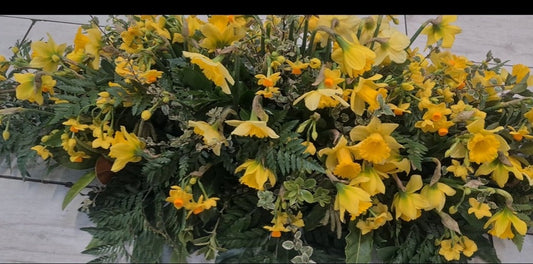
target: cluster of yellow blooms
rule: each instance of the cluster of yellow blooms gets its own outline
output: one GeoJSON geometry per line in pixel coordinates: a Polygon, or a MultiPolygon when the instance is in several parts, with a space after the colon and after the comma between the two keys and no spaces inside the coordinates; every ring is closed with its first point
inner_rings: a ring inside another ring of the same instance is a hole
{"type": "MultiPolygon", "coordinates": [[[[293,34],[281,32],[282,18],[269,15],[254,29],[250,26],[258,20],[253,16],[212,15],[205,22],[197,16],[138,16],[113,39],[121,44],[114,48],[103,41],[102,31],[95,27],[77,31],[72,48],[56,44],[50,35],[46,41],[36,41],[31,44],[31,61],[28,66],[33,71],[13,73],[17,99],[40,105],[69,103],[67,96],[59,96],[54,88],[60,79],[102,69],[104,59],[116,76],[115,80],[99,84],[97,96],[87,107],[61,123],[66,130],[56,129],[42,137],[41,144],[31,147],[45,160],[54,156],[45,142],[57,134],[71,162],[76,163],[92,158],[94,153],[102,153],[112,161],[111,171],[117,173],[132,163],[150,160],[160,153],[153,153],[155,137],[150,140],[145,131],[156,112],[182,103],[177,99],[187,97],[162,88],[174,71],[160,68],[162,58],[154,55],[162,51],[170,58],[179,58],[172,67],[198,67],[204,77],[227,97],[237,98],[227,105],[250,105],[251,109],[230,109],[211,120],[186,120],[186,128],[199,138],[198,150],[221,157],[245,138],[267,143],[282,139],[282,133],[269,122],[273,116],[272,105],[291,111],[303,111],[310,119],[300,120],[297,129],[307,156],[322,163],[325,172],[307,174],[330,180],[334,197],[333,209],[341,222],[354,221],[364,236],[392,221],[414,221],[430,210],[440,216],[446,230],[435,242],[446,261],[459,260],[461,256],[472,257],[478,249],[476,243],[461,231],[453,216],[468,197],[468,214],[483,221],[488,234],[503,239],[526,235],[529,219],[519,216],[513,206],[513,198],[507,188],[511,183],[510,175],[528,185],[533,184],[533,161],[521,153],[522,143],[532,140],[533,109],[525,111],[513,125],[494,125],[495,119],[487,115],[507,106],[531,103],[528,96],[514,97],[509,101],[502,101],[504,94],[524,92],[517,85],[531,86],[533,82],[525,65],[514,65],[511,71],[487,68],[473,70],[474,63],[450,51],[456,35],[462,30],[453,24],[457,16],[440,16],[423,24],[417,34],[427,35],[426,47],[432,50],[427,56],[410,47],[412,40],[393,26],[394,16],[372,16],[362,19],[355,16],[300,16],[292,22],[304,26],[310,34],[298,40],[298,45],[326,52],[296,55],[289,45],[276,46],[277,40],[267,34],[293,34]],[[399,138],[419,135],[431,142],[447,146],[441,153],[426,153],[425,163],[435,170],[429,173],[412,160],[407,151],[415,148],[399,138]],[[242,97],[242,83],[234,66],[235,58],[262,53],[262,65],[245,65],[255,80],[245,88],[253,91],[252,96],[242,97]],[[138,122],[133,131],[119,121],[118,109],[136,107],[138,122]],[[496,206],[492,195],[503,197],[504,203],[496,206]],[[325,133],[330,133],[332,140],[326,143],[319,138],[325,133]],[[448,199],[457,195],[462,197],[451,206],[448,199]],[[329,123],[322,131],[325,115],[330,115],[329,123]],[[177,55],[173,44],[183,48],[177,55]],[[407,119],[411,120],[415,127],[407,127],[407,119]],[[150,98],[141,104],[141,97],[150,98]]],[[[273,210],[271,224],[263,226],[275,239],[305,226],[302,207],[287,205],[287,187],[283,182],[291,178],[264,162],[265,157],[248,156],[239,161],[232,172],[241,184],[258,192],[274,190],[279,197],[273,210]]],[[[173,184],[166,200],[177,209],[187,211],[187,218],[218,207],[221,198],[208,193],[201,184],[202,174],[211,169],[204,165],[193,172],[181,186],[173,184]],[[201,195],[196,198],[192,188],[200,185],[201,195]]],[[[0,81],[4,81],[9,65],[0,63],[0,81]]],[[[317,200],[302,191],[298,194],[307,202],[317,200]]],[[[8,124],[2,134],[5,141],[10,138],[8,124]]]]}

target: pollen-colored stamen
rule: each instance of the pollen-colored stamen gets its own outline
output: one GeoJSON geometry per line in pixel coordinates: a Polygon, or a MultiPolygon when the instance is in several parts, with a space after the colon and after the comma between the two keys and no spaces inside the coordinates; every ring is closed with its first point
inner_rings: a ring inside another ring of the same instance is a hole
{"type": "Polygon", "coordinates": [[[178,198],[179,199],[175,199],[173,203],[175,207],[179,208],[183,206],[184,205],[184,201],[183,200],[178,198]]]}
{"type": "Polygon", "coordinates": [[[434,112],[436,113],[433,113],[432,117],[431,117],[433,121],[437,121],[441,119],[442,117],[442,113],[438,112],[434,112]]]}
{"type": "Polygon", "coordinates": [[[517,141],[521,141],[523,139],[523,135],[518,133],[516,134],[512,134],[513,139],[517,141]]]}
{"type": "Polygon", "coordinates": [[[325,86],[329,88],[333,88],[332,87],[334,84],[333,80],[330,78],[326,78],[324,81],[325,86]]]}
{"type": "Polygon", "coordinates": [[[269,79],[264,79],[262,83],[265,87],[271,87],[275,84],[269,79]]]}
{"type": "Polygon", "coordinates": [[[276,238],[281,237],[281,232],[279,231],[272,231],[271,233],[271,237],[275,237],[276,238]]]}

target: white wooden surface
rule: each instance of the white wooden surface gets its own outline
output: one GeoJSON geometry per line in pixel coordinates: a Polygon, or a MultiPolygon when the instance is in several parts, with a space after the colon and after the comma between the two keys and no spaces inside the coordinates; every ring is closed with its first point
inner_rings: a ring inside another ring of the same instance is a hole
{"type": "MultiPolygon", "coordinates": [[[[77,263],[90,261],[93,256],[80,254],[91,239],[89,234],[78,229],[92,224],[86,215],[77,210],[84,197],[79,196],[63,211],[60,206],[68,188],[62,185],[40,183],[0,178],[0,263],[14,262],[27,263],[53,263],[64,262],[77,263]]],[[[533,50],[530,46],[533,42],[533,16],[527,15],[460,15],[454,24],[462,28],[462,33],[457,36],[452,52],[458,55],[462,55],[474,61],[481,61],[489,50],[497,57],[509,60],[508,65],[521,64],[533,67],[533,50]]],[[[50,33],[57,43],[71,43],[79,25],[88,21],[92,17],[88,15],[0,15],[0,55],[11,57],[10,48],[16,41],[25,37],[32,40],[47,40],[46,33],[50,33]]],[[[504,263],[532,263],[530,254],[533,249],[533,235],[527,235],[521,253],[511,242],[495,239],[499,256],[504,263]]],[[[399,15],[401,24],[399,28],[411,36],[424,21],[438,15],[399,15]]],[[[59,168],[49,177],[45,177],[41,167],[35,169],[33,179],[50,179],[60,181],[71,181],[84,173],[59,168]]],[[[20,175],[17,171],[0,164],[0,175],[20,175]]],[[[420,36],[414,45],[423,48],[426,36],[420,36]]],[[[101,22],[106,22],[107,15],[97,15],[101,22]]],[[[472,262],[481,262],[478,258],[472,262]]]]}

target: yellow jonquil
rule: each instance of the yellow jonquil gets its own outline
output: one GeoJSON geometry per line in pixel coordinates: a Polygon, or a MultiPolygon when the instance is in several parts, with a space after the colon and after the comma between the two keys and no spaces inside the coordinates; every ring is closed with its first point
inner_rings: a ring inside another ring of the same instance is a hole
{"type": "Polygon", "coordinates": [[[470,209],[469,207],[468,212],[470,214],[474,214],[478,220],[484,217],[488,217],[492,216],[489,205],[486,203],[479,202],[476,198],[470,197],[469,199],[470,209]]]}
{"type": "Polygon", "coordinates": [[[382,78],[382,75],[376,74],[367,79],[360,77],[357,86],[354,87],[350,98],[350,105],[351,109],[354,113],[358,115],[362,115],[365,109],[371,112],[380,108],[378,100],[378,95],[380,95],[379,88],[385,87],[388,85],[384,83],[376,83],[374,82],[382,78]],[[368,104],[368,109],[365,108],[365,103],[368,104]]]}
{"type": "Polygon", "coordinates": [[[53,95],[54,93],[53,87],[56,85],[56,82],[51,76],[47,75],[28,73],[14,73],[14,80],[20,83],[16,88],[16,98],[20,100],[27,100],[30,102],[35,102],[40,105],[44,103],[43,92],[47,92],[53,95]]]}
{"type": "Polygon", "coordinates": [[[303,94],[294,101],[292,105],[295,105],[304,99],[305,105],[309,110],[313,111],[317,109],[320,109],[328,107],[334,107],[340,103],[341,104],[346,107],[349,107],[349,104],[340,97],[343,93],[343,90],[339,88],[337,89],[331,89],[319,88],[319,89],[307,92],[303,94]]]}
{"type": "Polygon", "coordinates": [[[281,232],[289,232],[290,230],[284,225],[288,223],[288,221],[289,221],[287,213],[279,213],[279,214],[275,216],[271,222],[274,225],[270,226],[263,226],[263,227],[271,232],[271,237],[277,238],[281,237],[281,232]]]}
{"type": "Polygon", "coordinates": [[[188,123],[189,127],[194,127],[194,133],[198,135],[202,136],[204,144],[210,147],[215,155],[220,156],[220,151],[223,144],[227,146],[229,145],[229,143],[221,132],[213,126],[208,123],[204,121],[194,121],[190,120],[188,123]]]}
{"type": "Polygon", "coordinates": [[[394,196],[392,204],[392,207],[395,211],[395,220],[400,218],[405,221],[410,221],[416,219],[421,216],[421,211],[429,207],[429,202],[420,194],[415,192],[423,187],[422,179],[420,175],[416,174],[417,175],[412,175],[404,190],[399,190],[394,196]]]}
{"type": "Polygon", "coordinates": [[[517,216],[515,212],[510,208],[506,206],[495,214],[484,224],[483,228],[485,229],[491,227],[488,233],[496,237],[503,239],[510,239],[514,238],[515,234],[513,230],[522,236],[526,234],[527,230],[527,224],[517,216]]]}
{"type": "Polygon", "coordinates": [[[245,169],[244,175],[239,179],[240,183],[247,185],[247,186],[261,191],[265,189],[265,182],[269,181],[270,186],[274,186],[276,182],[276,177],[274,173],[269,169],[264,167],[261,163],[253,159],[249,159],[235,169],[235,174],[245,169]]]}
{"type": "Polygon", "coordinates": [[[327,148],[321,149],[318,153],[319,158],[324,155],[328,155],[325,161],[326,168],[331,171],[336,175],[348,179],[353,179],[358,175],[361,170],[360,164],[354,162],[354,147],[347,145],[348,141],[344,136],[340,136],[336,144],[333,148],[327,148]]]}
{"type": "Polygon", "coordinates": [[[74,118],[71,118],[61,124],[64,124],[62,125],[69,126],[69,131],[76,133],[80,131],[82,131],[89,128],[90,126],[85,124],[81,124],[78,120],[74,118]]]}
{"type": "Polygon", "coordinates": [[[379,164],[384,162],[391,157],[396,155],[403,146],[397,142],[391,134],[399,125],[395,123],[381,123],[380,119],[374,116],[367,126],[360,125],[353,128],[350,132],[350,139],[355,142],[360,141],[355,146],[356,154],[365,160],[379,164]]]}
{"type": "Polygon", "coordinates": [[[279,135],[275,134],[277,133],[267,125],[267,121],[253,120],[245,120],[247,121],[239,120],[227,120],[225,121],[228,125],[236,127],[231,133],[232,134],[240,136],[246,136],[262,138],[269,137],[274,139],[279,138],[279,135]]]}
{"type": "Polygon", "coordinates": [[[467,145],[468,150],[469,160],[477,163],[481,163],[493,161],[498,155],[498,151],[505,153],[510,149],[509,145],[506,142],[501,136],[493,133],[500,131],[504,128],[500,126],[491,130],[484,129],[485,119],[479,119],[474,121],[467,126],[468,131],[472,134],[471,138],[468,140],[467,145]]]}
{"type": "Polygon", "coordinates": [[[473,168],[470,166],[465,165],[461,165],[461,162],[457,160],[453,159],[451,160],[452,164],[453,165],[449,165],[446,169],[448,172],[452,172],[455,177],[459,177],[463,179],[463,181],[466,181],[466,177],[470,174],[474,172],[473,168]]]}
{"type": "Polygon", "coordinates": [[[338,182],[335,185],[337,192],[335,199],[334,205],[334,209],[339,211],[340,215],[340,221],[343,222],[345,221],[345,212],[348,212],[351,216],[350,220],[355,220],[355,218],[372,206],[371,198],[369,194],[361,188],[353,185],[352,184],[348,185],[338,182]]]}
{"type": "Polygon", "coordinates": [[[50,157],[53,157],[53,154],[45,147],[47,146],[37,145],[30,148],[35,151],[36,151],[39,156],[44,160],[46,160],[50,157]]]}
{"type": "Polygon", "coordinates": [[[358,185],[371,195],[375,195],[379,193],[384,194],[385,192],[385,186],[383,182],[382,178],[388,178],[388,175],[377,170],[371,166],[367,165],[363,165],[362,171],[358,174],[357,178],[364,178],[368,179],[358,185]]]}
{"type": "Polygon", "coordinates": [[[442,40],[442,48],[451,48],[455,39],[455,35],[461,33],[462,31],[460,27],[450,24],[457,20],[457,15],[441,15],[437,19],[431,20],[431,24],[427,26],[422,30],[421,34],[424,34],[428,36],[426,46],[430,46],[440,40],[442,40]]]}
{"type": "Polygon", "coordinates": [[[529,134],[531,133],[530,132],[527,126],[523,125],[522,125],[517,132],[512,126],[507,126],[510,131],[509,132],[509,133],[513,138],[516,141],[523,141],[521,140],[525,138],[528,139],[533,139],[533,136],[529,134]]]}
{"type": "Polygon", "coordinates": [[[164,200],[171,203],[172,203],[176,209],[180,209],[184,207],[187,207],[192,202],[193,198],[192,194],[187,192],[180,187],[181,186],[174,185],[170,187],[172,188],[169,192],[169,196],[164,200]]]}
{"type": "Polygon", "coordinates": [[[191,52],[183,51],[183,56],[191,59],[191,63],[198,65],[201,69],[206,78],[210,80],[217,86],[221,87],[223,92],[227,94],[231,94],[231,89],[230,91],[229,85],[233,85],[235,81],[226,68],[218,61],[223,57],[219,57],[212,60],[205,56],[199,53],[195,53],[191,52]]]}
{"type": "Polygon", "coordinates": [[[216,201],[220,199],[217,197],[211,197],[204,200],[204,196],[202,195],[201,194],[197,202],[193,201],[184,205],[187,210],[189,210],[188,215],[187,213],[187,218],[192,214],[196,215],[199,214],[204,211],[216,206],[216,201]]]}
{"type": "Polygon", "coordinates": [[[393,219],[392,215],[389,211],[387,205],[377,202],[377,204],[373,206],[368,210],[371,216],[364,219],[360,219],[355,226],[360,229],[362,234],[364,235],[383,226],[388,221],[393,219]]]}
{"type": "Polygon", "coordinates": [[[370,70],[376,56],[376,55],[372,50],[365,46],[360,44],[356,36],[352,36],[353,42],[351,42],[339,35],[335,35],[336,43],[340,46],[334,49],[331,55],[332,60],[339,64],[342,72],[346,74],[351,78],[356,77],[369,70],[370,70]]]}
{"type": "Polygon", "coordinates": [[[67,46],[64,42],[64,44],[57,45],[51,36],[47,34],[49,39],[48,42],[38,41],[32,42],[31,45],[32,54],[31,55],[32,59],[30,63],[30,67],[40,68],[44,71],[50,73],[56,71],[67,46]]]}
{"type": "Polygon", "coordinates": [[[445,204],[446,200],[446,196],[452,196],[456,194],[456,190],[449,186],[441,182],[437,182],[431,185],[425,185],[422,189],[420,193],[429,203],[428,210],[433,208],[438,211],[442,210],[445,204]]]}
{"type": "Polygon", "coordinates": [[[390,29],[383,31],[383,35],[379,37],[375,43],[375,49],[376,57],[374,61],[374,65],[379,65],[385,62],[384,64],[388,64],[391,61],[399,64],[404,62],[407,58],[407,54],[406,49],[410,43],[410,39],[404,34],[396,29],[390,28],[390,29]]]}
{"type": "Polygon", "coordinates": [[[115,134],[114,140],[110,148],[109,157],[113,158],[115,159],[112,166],[111,171],[116,172],[120,171],[125,167],[127,163],[132,162],[138,162],[142,160],[142,154],[146,144],[138,138],[135,134],[127,132],[125,127],[121,125],[121,131],[117,131],[115,134]]]}
{"type": "Polygon", "coordinates": [[[200,28],[201,33],[205,36],[199,43],[200,47],[206,48],[210,52],[214,52],[218,48],[223,48],[230,45],[234,42],[239,40],[245,36],[246,32],[244,26],[246,22],[244,17],[236,17],[232,15],[213,15],[208,18],[208,23],[203,24],[200,28]]]}
{"type": "Polygon", "coordinates": [[[484,175],[491,175],[491,177],[498,185],[501,189],[506,184],[509,178],[509,172],[512,172],[515,177],[520,180],[523,180],[523,176],[521,171],[521,167],[519,162],[511,157],[504,157],[509,160],[509,164],[503,163],[499,158],[495,158],[492,162],[486,162],[482,164],[476,171],[475,176],[484,175]]]}
{"type": "Polygon", "coordinates": [[[459,242],[454,239],[445,239],[447,240],[442,240],[440,243],[440,248],[438,253],[443,256],[447,261],[458,260],[460,259],[461,252],[464,248],[459,242]]]}

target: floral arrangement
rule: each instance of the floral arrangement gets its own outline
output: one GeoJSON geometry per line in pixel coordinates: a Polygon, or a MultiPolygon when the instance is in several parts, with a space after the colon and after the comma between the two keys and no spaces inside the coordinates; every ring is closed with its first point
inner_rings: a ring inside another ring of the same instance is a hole
{"type": "Polygon", "coordinates": [[[80,208],[96,225],[82,228],[94,237],[83,253],[95,255],[94,262],[160,262],[167,251],[172,262],[184,262],[195,253],[215,262],[420,262],[466,262],[476,257],[488,262],[500,262],[491,239],[511,239],[520,250],[527,231],[532,224],[533,176],[533,93],[528,89],[533,83],[528,67],[519,64],[506,68],[503,61],[488,52],[485,60],[476,63],[449,50],[460,31],[454,15],[441,15],[427,21],[410,37],[399,31],[396,16],[376,15],[364,17],[345,15],[214,15],[210,16],[154,15],[111,16],[104,27],[95,19],[80,27],[71,45],[56,43],[50,34],[46,40],[16,42],[11,58],[0,57],[0,130],[0,156],[5,163],[13,159],[24,177],[32,177],[28,170],[37,158],[52,168],[63,166],[86,171],[66,194],[63,209],[77,195],[87,196],[80,208]],[[424,47],[411,47],[418,37],[427,39],[424,47]]]}

